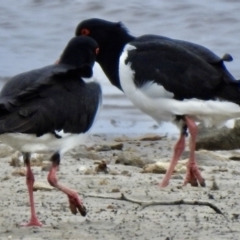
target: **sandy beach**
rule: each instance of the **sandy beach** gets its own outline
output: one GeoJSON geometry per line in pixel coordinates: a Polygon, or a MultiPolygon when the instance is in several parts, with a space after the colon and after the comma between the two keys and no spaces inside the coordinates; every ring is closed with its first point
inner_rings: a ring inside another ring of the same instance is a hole
{"type": "MultiPolygon", "coordinates": [[[[65,154],[58,173],[59,181],[78,191],[83,200],[88,212],[86,218],[79,215],[72,215],[69,209],[67,197],[62,193],[54,189],[48,190],[39,190],[34,192],[37,212],[44,226],[42,228],[32,227],[26,228],[18,225],[28,220],[30,214],[27,190],[24,177],[12,173],[22,167],[14,167],[10,165],[12,154],[16,151],[6,148],[4,144],[0,145],[1,157],[0,179],[1,183],[0,206],[0,239],[85,239],[89,240],[147,239],[173,240],[196,239],[239,239],[239,217],[240,211],[239,202],[240,188],[239,184],[240,174],[238,167],[239,151],[223,151],[213,152],[199,150],[196,156],[207,185],[205,188],[188,186],[182,187],[184,172],[175,173],[168,187],[164,189],[159,189],[158,185],[164,174],[143,173],[142,165],[159,161],[168,162],[171,157],[172,146],[177,139],[164,137],[160,140],[151,141],[129,136],[117,139],[109,134],[107,135],[91,135],[88,147],[80,146],[65,154]],[[201,201],[206,201],[213,204],[219,208],[223,214],[218,214],[211,208],[207,206],[176,205],[168,206],[150,206],[143,209],[138,205],[130,202],[111,199],[97,198],[99,196],[116,198],[120,197],[121,193],[130,198],[140,201],[158,201],[169,202],[178,200],[201,201]],[[108,167],[107,171],[99,171],[97,163],[104,160],[108,167]],[[130,154],[137,161],[120,160],[123,154],[130,154]],[[213,186],[213,182],[217,184],[218,190],[213,186]]],[[[43,171],[41,166],[33,166],[36,182],[47,184],[47,172],[43,171]]],[[[187,146],[182,159],[187,159],[188,153],[188,146],[187,146]]],[[[43,160],[47,160],[48,156],[44,156],[43,160]]]]}
{"type": "MultiPolygon", "coordinates": [[[[78,191],[87,209],[87,216],[73,215],[70,211],[67,197],[62,193],[49,187],[47,180],[46,161],[50,156],[39,156],[37,161],[32,163],[36,181],[41,186],[46,185],[34,192],[37,213],[43,224],[42,228],[32,227],[26,228],[19,225],[29,220],[30,212],[24,166],[17,160],[19,166],[12,166],[12,159],[18,156],[15,151],[0,143],[0,240],[38,240],[42,239],[97,240],[195,240],[236,240],[240,239],[240,185],[240,170],[239,166],[240,152],[235,150],[227,151],[211,151],[201,150],[197,151],[196,158],[206,182],[206,188],[188,186],[182,187],[185,174],[184,170],[189,151],[187,144],[179,170],[174,174],[168,187],[163,189],[157,187],[172,156],[172,151],[176,138],[170,136],[176,129],[170,124],[163,124],[158,127],[150,117],[136,109],[124,95],[108,81],[101,70],[99,64],[94,65],[94,77],[101,83],[104,97],[102,110],[93,128],[87,147],[79,147],[65,154],[58,173],[59,181],[69,187],[78,191]],[[138,204],[127,201],[115,200],[122,195],[138,201],[159,201],[167,203],[180,200],[191,201],[205,201],[218,207],[224,214],[217,214],[210,206],[188,205],[162,205],[150,206],[143,209],[138,204]],[[168,137],[153,141],[143,141],[141,134],[149,133],[168,134],[168,137]],[[161,161],[158,171],[163,173],[143,173],[146,164],[152,164],[161,161]],[[103,161],[107,163],[108,171],[99,171],[98,163],[103,161]],[[121,141],[114,141],[125,133],[121,141]]],[[[140,36],[147,33],[160,35],[172,38],[190,41],[206,47],[221,57],[227,52],[233,56],[234,61],[226,64],[232,75],[239,79],[240,74],[239,61],[240,57],[239,44],[240,33],[239,28],[240,17],[239,10],[239,1],[211,1],[207,0],[197,1],[192,0],[178,1],[158,0],[146,1],[77,1],[30,1],[0,0],[0,30],[1,42],[0,46],[1,66],[0,89],[8,78],[20,73],[52,64],[57,60],[66,44],[74,34],[77,23],[88,18],[101,18],[111,21],[124,23],[133,36],[140,36]]],[[[228,141],[228,145],[239,147],[239,139],[229,134],[227,139],[222,135],[217,139],[228,141]]]]}

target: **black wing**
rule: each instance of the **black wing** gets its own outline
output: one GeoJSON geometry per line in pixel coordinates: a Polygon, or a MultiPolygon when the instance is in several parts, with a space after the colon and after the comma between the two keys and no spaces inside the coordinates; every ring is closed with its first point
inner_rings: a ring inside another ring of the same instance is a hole
{"type": "MultiPolygon", "coordinates": [[[[26,133],[34,133],[38,136],[48,133],[53,133],[56,131],[64,130],[64,132],[75,133],[79,133],[86,132],[91,126],[98,108],[99,100],[101,96],[101,90],[98,84],[94,83],[87,84],[80,78],[82,69],[73,69],[67,66],[60,65],[44,68],[19,75],[9,81],[2,91],[0,97],[0,133],[11,133],[15,132],[26,133]]],[[[86,75],[86,68],[83,75],[86,75]]]]}
{"type": "Polygon", "coordinates": [[[6,97],[15,96],[26,89],[27,88],[35,84],[45,82],[49,82],[49,78],[50,78],[56,74],[58,74],[65,73],[71,69],[71,68],[66,66],[60,65],[52,65],[41,68],[33,70],[19,74],[9,79],[3,87],[1,91],[0,96],[1,98],[6,97]]]}
{"type": "Polygon", "coordinates": [[[174,40],[175,44],[176,44],[180,46],[186,50],[200,57],[209,63],[215,64],[219,63],[223,61],[232,61],[233,59],[231,55],[229,54],[223,54],[225,55],[221,58],[207,48],[198,44],[182,40],[174,39],[169,38],[164,36],[155,35],[147,34],[149,35],[144,35],[138,38],[137,41],[140,42],[154,41],[169,42],[173,42],[174,40]]]}
{"type": "Polygon", "coordinates": [[[173,93],[176,99],[197,98],[205,100],[217,97],[217,93],[225,83],[235,84],[238,83],[230,74],[225,67],[222,60],[205,48],[201,49],[199,45],[189,45],[185,42],[177,40],[173,40],[168,38],[151,35],[147,35],[137,39],[130,44],[136,47],[136,49],[130,50],[126,62],[131,64],[131,68],[135,71],[135,84],[140,87],[150,80],[164,87],[168,91],[173,93]]]}

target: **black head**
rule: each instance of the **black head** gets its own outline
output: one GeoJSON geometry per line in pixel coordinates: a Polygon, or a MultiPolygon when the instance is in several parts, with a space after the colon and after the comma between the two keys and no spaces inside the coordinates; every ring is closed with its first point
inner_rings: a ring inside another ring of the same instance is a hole
{"type": "Polygon", "coordinates": [[[112,22],[100,19],[93,18],[86,20],[82,21],[77,27],[75,32],[76,36],[83,35],[88,36],[94,39],[98,44],[100,49],[96,60],[100,65],[106,75],[113,85],[121,89],[118,72],[119,58],[122,52],[125,45],[129,42],[135,38],[127,33],[128,32],[124,25],[120,22],[112,22]]]}
{"type": "Polygon", "coordinates": [[[88,65],[92,67],[94,64],[97,54],[99,50],[98,45],[93,39],[86,36],[78,36],[71,39],[65,48],[60,58],[59,63],[60,64],[64,64],[71,65],[76,67],[80,67],[84,65],[88,65]]]}
{"type": "Polygon", "coordinates": [[[100,19],[94,18],[90,19],[88,19],[81,22],[77,27],[75,33],[76,36],[83,35],[88,36],[96,40],[99,45],[100,49],[100,52],[105,48],[111,44],[113,42],[116,46],[119,42],[119,44],[125,44],[129,41],[128,38],[129,37],[128,32],[125,26],[120,22],[112,22],[100,19]]]}

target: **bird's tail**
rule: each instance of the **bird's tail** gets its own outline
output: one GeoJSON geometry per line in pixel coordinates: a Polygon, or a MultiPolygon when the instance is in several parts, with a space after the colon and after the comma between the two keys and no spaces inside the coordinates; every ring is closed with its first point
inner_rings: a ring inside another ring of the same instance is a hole
{"type": "Polygon", "coordinates": [[[222,58],[221,59],[226,62],[230,62],[233,61],[233,58],[230,54],[226,53],[222,56],[222,58]]]}

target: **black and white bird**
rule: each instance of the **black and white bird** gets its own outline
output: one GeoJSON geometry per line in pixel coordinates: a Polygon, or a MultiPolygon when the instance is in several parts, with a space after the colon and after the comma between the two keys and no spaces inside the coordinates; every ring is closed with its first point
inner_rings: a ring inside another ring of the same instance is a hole
{"type": "Polygon", "coordinates": [[[160,186],[164,187],[168,185],[173,171],[185,147],[185,137],[188,130],[191,136],[190,155],[184,185],[189,183],[193,186],[205,186],[205,181],[198,168],[195,158],[195,143],[198,130],[195,122],[202,122],[207,126],[222,126],[226,120],[240,117],[240,82],[236,80],[227,70],[223,61],[231,61],[232,57],[227,53],[221,58],[216,55],[205,47],[190,42],[172,39],[166,37],[154,35],[144,35],[140,37],[135,37],[129,34],[124,25],[120,22],[111,22],[100,19],[89,19],[81,22],[76,29],[76,35],[86,35],[96,40],[100,47],[100,51],[96,59],[111,83],[123,91],[133,104],[143,112],[149,115],[159,123],[163,121],[170,121],[176,124],[180,129],[180,137],[174,148],[174,153],[168,170],[160,186]]]}
{"type": "Polygon", "coordinates": [[[101,104],[101,89],[98,83],[93,82],[85,83],[82,77],[88,78],[92,76],[92,68],[94,64],[97,53],[99,49],[97,43],[91,38],[84,36],[79,36],[71,39],[63,52],[57,65],[52,65],[16,75],[7,82],[0,93],[0,140],[5,143],[22,152],[27,169],[26,178],[26,183],[28,188],[31,210],[31,217],[29,222],[24,226],[42,226],[36,215],[34,204],[33,193],[34,176],[30,166],[30,159],[31,153],[53,153],[51,158],[52,164],[48,177],[48,182],[68,196],[71,210],[74,215],[79,211],[84,217],[86,214],[86,210],[76,191],[69,189],[58,182],[56,174],[62,154],[75,146],[83,143],[86,139],[85,133],[89,130],[92,125],[101,104]]]}

